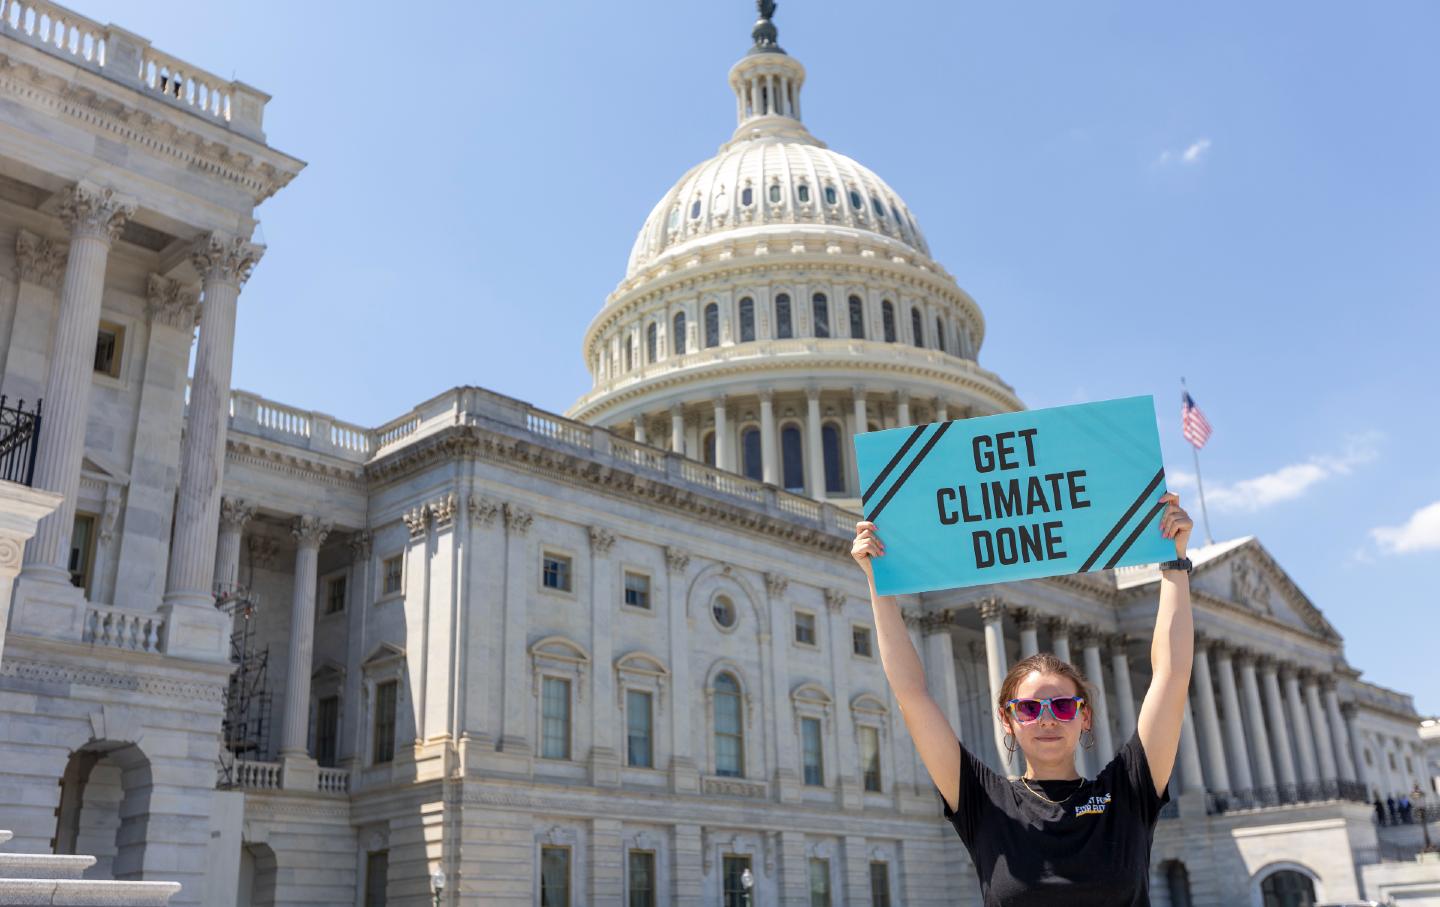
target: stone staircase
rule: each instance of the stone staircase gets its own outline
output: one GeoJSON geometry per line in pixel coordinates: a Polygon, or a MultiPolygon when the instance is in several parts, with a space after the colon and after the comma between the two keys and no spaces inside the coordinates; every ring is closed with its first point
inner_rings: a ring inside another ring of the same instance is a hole
{"type": "MultiPolygon", "coordinates": [[[[164,907],[181,886],[178,882],[148,882],[85,880],[80,877],[95,861],[95,857],[45,854],[15,854],[0,852],[0,905],[47,905],[51,907],[164,907]]],[[[0,831],[0,846],[11,838],[10,831],[0,831]]]]}

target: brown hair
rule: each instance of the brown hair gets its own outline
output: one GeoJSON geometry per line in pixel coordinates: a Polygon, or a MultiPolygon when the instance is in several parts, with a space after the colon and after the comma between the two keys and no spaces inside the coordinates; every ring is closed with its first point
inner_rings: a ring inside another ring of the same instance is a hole
{"type": "Polygon", "coordinates": [[[1064,676],[1074,682],[1079,696],[1084,697],[1088,706],[1090,699],[1090,693],[1087,681],[1081,671],[1073,665],[1049,653],[1038,653],[1016,662],[1010,669],[1001,686],[996,705],[999,710],[1003,713],[1009,699],[1013,698],[1021,681],[1032,672],[1064,676]]]}

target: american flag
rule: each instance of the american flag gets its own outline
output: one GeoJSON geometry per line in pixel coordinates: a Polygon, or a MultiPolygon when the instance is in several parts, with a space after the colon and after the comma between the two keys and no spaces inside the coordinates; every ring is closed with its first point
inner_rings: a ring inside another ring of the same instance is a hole
{"type": "Polygon", "coordinates": [[[1202,448],[1210,436],[1212,429],[1207,420],[1187,390],[1182,397],[1182,435],[1197,449],[1202,448]]]}

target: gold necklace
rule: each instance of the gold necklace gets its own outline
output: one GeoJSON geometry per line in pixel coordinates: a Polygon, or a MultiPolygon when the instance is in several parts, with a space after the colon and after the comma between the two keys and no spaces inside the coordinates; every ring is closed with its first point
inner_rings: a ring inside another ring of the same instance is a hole
{"type": "Polygon", "coordinates": [[[1040,799],[1046,802],[1057,806],[1061,805],[1078,791],[1085,782],[1085,778],[1080,778],[1074,788],[1065,797],[1058,801],[1049,798],[1033,789],[1029,783],[1029,779],[1022,776],[1021,779],[1023,784],[1027,790],[1040,799]]]}

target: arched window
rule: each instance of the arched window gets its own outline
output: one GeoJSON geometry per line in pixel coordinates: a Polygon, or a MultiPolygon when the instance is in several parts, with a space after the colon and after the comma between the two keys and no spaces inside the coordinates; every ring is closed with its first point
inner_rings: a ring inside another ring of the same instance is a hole
{"type": "Polygon", "coordinates": [[[701,200],[697,197],[693,202],[690,211],[690,215],[691,219],[698,219],[701,212],[701,200]]]}
{"type": "Polygon", "coordinates": [[[741,204],[745,207],[753,206],[754,196],[753,188],[747,185],[742,191],[741,196],[741,204]]]}
{"type": "Polygon", "coordinates": [[[1170,898],[1169,902],[1172,907],[1193,907],[1187,870],[1183,863],[1178,860],[1170,860],[1160,864],[1170,898]]]}
{"type": "Polygon", "coordinates": [[[632,337],[627,333],[624,342],[623,354],[624,370],[629,372],[633,367],[633,346],[632,337]]]}
{"type": "Polygon", "coordinates": [[[838,202],[838,194],[836,188],[832,185],[825,185],[823,192],[825,201],[827,205],[835,206],[838,202]]]}
{"type": "Polygon", "coordinates": [[[718,304],[712,302],[704,308],[704,329],[705,335],[704,344],[707,348],[719,345],[719,321],[718,304]]]}
{"type": "Polygon", "coordinates": [[[822,429],[822,443],[825,478],[825,489],[827,493],[844,493],[843,464],[840,443],[841,432],[835,423],[825,423],[822,429]]]}
{"type": "Polygon", "coordinates": [[[741,777],[744,771],[743,725],[741,719],[741,701],[739,684],[730,673],[721,673],[715,679],[713,689],[715,762],[716,775],[722,776],[741,777]]]}
{"type": "Polygon", "coordinates": [[[768,197],[770,202],[776,204],[780,203],[782,198],[782,189],[778,182],[771,184],[768,191],[768,197]]]}
{"type": "Polygon", "coordinates": [[[796,493],[804,493],[804,477],[803,452],[800,429],[792,424],[784,427],[781,433],[782,479],[785,490],[796,493]]]}
{"type": "Polygon", "coordinates": [[[742,463],[743,474],[748,478],[758,481],[763,480],[763,465],[761,443],[761,431],[753,426],[743,430],[741,439],[742,463]]]}
{"type": "Polygon", "coordinates": [[[754,300],[748,296],[741,299],[739,306],[740,332],[740,342],[755,341],[754,300]]]}
{"type": "Polygon", "coordinates": [[[857,339],[865,339],[863,310],[863,302],[859,296],[851,295],[848,300],[850,332],[851,337],[857,339]]]}
{"type": "Polygon", "coordinates": [[[682,311],[676,313],[673,319],[673,328],[672,347],[674,355],[683,355],[686,351],[686,314],[682,311]]]}
{"type": "Polygon", "coordinates": [[[793,337],[793,331],[791,313],[791,301],[789,295],[785,293],[779,293],[775,299],[776,337],[781,339],[793,337]]]}
{"type": "Polygon", "coordinates": [[[897,338],[896,335],[896,324],[893,304],[888,300],[882,301],[882,316],[884,337],[883,338],[885,342],[895,342],[897,338]]]}
{"type": "Polygon", "coordinates": [[[677,229],[680,219],[680,208],[678,205],[672,208],[667,223],[668,229],[672,232],[677,229]]]}
{"type": "Polygon", "coordinates": [[[872,206],[877,216],[883,219],[886,213],[884,207],[879,199],[872,198],[872,206]]]}
{"type": "Polygon", "coordinates": [[[655,343],[660,329],[655,326],[655,322],[652,321],[645,329],[645,362],[655,362],[655,343]]]}
{"type": "Polygon", "coordinates": [[[828,313],[828,299],[824,293],[815,293],[812,298],[812,312],[814,323],[814,337],[829,338],[830,332],[828,313]]]}
{"type": "Polygon", "coordinates": [[[945,334],[942,319],[937,315],[935,322],[938,349],[942,352],[946,352],[945,339],[945,334]]]}
{"type": "Polygon", "coordinates": [[[1261,890],[1264,907],[1313,907],[1315,900],[1314,882],[1307,876],[1294,870],[1280,870],[1266,877],[1261,884],[1261,890]]]}
{"type": "Polygon", "coordinates": [[[810,189],[807,183],[802,182],[797,185],[797,198],[800,203],[809,203],[811,199],[810,194],[810,189]]]}
{"type": "Polygon", "coordinates": [[[852,207],[857,211],[863,210],[863,200],[859,192],[853,189],[849,190],[849,199],[852,207]]]}
{"type": "Polygon", "coordinates": [[[924,347],[923,324],[921,316],[918,307],[911,307],[912,336],[914,345],[918,347],[924,347]]]}
{"type": "Polygon", "coordinates": [[[705,433],[703,441],[703,460],[707,465],[716,466],[716,437],[714,432],[710,431],[705,433]]]}

